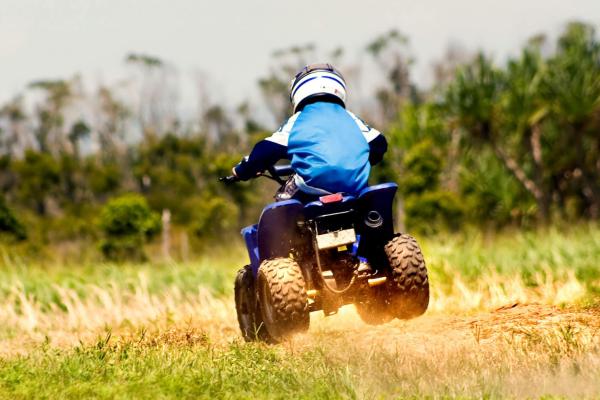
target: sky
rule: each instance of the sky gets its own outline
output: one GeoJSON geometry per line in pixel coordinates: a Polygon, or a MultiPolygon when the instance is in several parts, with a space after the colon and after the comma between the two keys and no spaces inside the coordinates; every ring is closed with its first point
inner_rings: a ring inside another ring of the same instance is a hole
{"type": "Polygon", "coordinates": [[[449,44],[456,43],[471,51],[482,48],[499,60],[516,51],[532,35],[543,32],[555,37],[567,21],[577,19],[592,23],[600,29],[600,0],[452,0],[373,0],[367,1],[345,0],[306,0],[294,2],[279,0],[0,0],[0,102],[8,100],[33,80],[68,78],[79,72],[84,78],[108,84],[123,75],[125,55],[131,52],[151,54],[168,61],[183,75],[201,71],[210,79],[218,98],[237,102],[257,95],[256,80],[268,71],[273,51],[298,44],[313,43],[321,50],[331,50],[342,45],[350,59],[364,57],[362,50],[371,39],[391,29],[397,29],[410,38],[410,46],[417,61],[413,68],[413,77],[424,86],[431,81],[431,63],[442,56],[449,44]]]}

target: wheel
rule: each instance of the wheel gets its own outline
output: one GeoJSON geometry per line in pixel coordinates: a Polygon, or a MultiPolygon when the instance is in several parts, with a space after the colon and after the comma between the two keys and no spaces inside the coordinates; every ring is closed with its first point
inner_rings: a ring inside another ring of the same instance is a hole
{"type": "Polygon", "coordinates": [[[309,313],[305,282],[299,265],[293,260],[289,258],[277,258],[263,261],[259,269],[257,279],[257,291],[262,318],[269,334],[275,341],[280,341],[294,333],[309,330],[309,313]]]}
{"type": "Polygon", "coordinates": [[[255,290],[254,279],[250,265],[239,270],[236,277],[234,289],[236,312],[239,325],[243,338],[247,341],[262,341],[271,342],[272,340],[269,335],[263,322],[261,314],[258,305],[255,290]]]}
{"type": "Polygon", "coordinates": [[[390,287],[390,291],[392,295],[390,302],[392,312],[396,318],[403,319],[408,319],[416,317],[423,314],[427,309],[429,301],[429,284],[427,271],[424,259],[420,248],[415,239],[411,236],[407,234],[401,234],[396,236],[385,245],[385,250],[391,269],[391,275],[392,281],[390,287]]]}
{"type": "Polygon", "coordinates": [[[390,313],[389,306],[386,301],[388,294],[384,287],[376,287],[371,289],[368,298],[365,300],[355,304],[357,312],[363,322],[370,325],[378,325],[386,323],[392,320],[395,317],[390,313]]]}

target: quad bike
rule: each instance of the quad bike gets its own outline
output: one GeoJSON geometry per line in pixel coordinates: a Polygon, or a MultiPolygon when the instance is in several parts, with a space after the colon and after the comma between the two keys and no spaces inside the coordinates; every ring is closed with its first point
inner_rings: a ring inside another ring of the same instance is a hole
{"type": "MultiPolygon", "coordinates": [[[[263,210],[258,223],[241,230],[249,254],[250,264],[239,270],[235,282],[235,302],[239,325],[245,341],[261,341],[276,343],[297,332],[305,331],[309,328],[310,312],[321,310],[327,316],[334,314],[345,304],[354,304],[361,319],[368,324],[383,324],[395,318],[408,319],[419,316],[426,311],[429,301],[429,285],[427,271],[422,253],[415,239],[408,234],[394,234],[392,215],[392,204],[398,186],[391,182],[366,188],[357,197],[338,193],[324,196],[305,205],[296,199],[280,201],[267,205],[263,210]]],[[[290,166],[274,166],[262,175],[276,181],[283,186],[285,182],[281,177],[294,174],[290,166]]],[[[224,177],[222,181],[235,181],[235,177],[224,177]]]]}

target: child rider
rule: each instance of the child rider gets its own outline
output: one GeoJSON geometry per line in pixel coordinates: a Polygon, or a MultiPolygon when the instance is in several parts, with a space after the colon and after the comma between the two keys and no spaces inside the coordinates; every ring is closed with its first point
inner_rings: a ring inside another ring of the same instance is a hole
{"type": "Polygon", "coordinates": [[[290,88],[290,97],[294,114],[271,136],[257,143],[250,154],[233,168],[233,175],[239,180],[247,180],[261,173],[282,159],[291,160],[291,166],[295,173],[277,195],[277,200],[284,200],[294,198],[304,202],[312,200],[319,196],[340,192],[355,195],[366,187],[371,167],[381,161],[387,149],[387,142],[384,136],[345,108],[346,98],[346,83],[342,75],[330,64],[311,64],[299,71],[292,81],[290,88]]]}

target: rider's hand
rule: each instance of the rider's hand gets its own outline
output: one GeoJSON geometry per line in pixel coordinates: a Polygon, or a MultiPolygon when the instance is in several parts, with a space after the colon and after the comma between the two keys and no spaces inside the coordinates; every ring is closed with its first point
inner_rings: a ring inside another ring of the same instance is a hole
{"type": "Polygon", "coordinates": [[[238,177],[234,166],[232,169],[232,175],[224,177],[220,177],[219,180],[220,182],[227,183],[232,183],[240,181],[239,177],[238,177]]]}
{"type": "Polygon", "coordinates": [[[227,184],[228,183],[232,183],[240,181],[238,180],[240,179],[235,176],[231,175],[232,176],[221,177],[220,176],[219,181],[227,184]]]}

